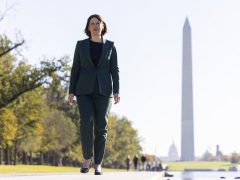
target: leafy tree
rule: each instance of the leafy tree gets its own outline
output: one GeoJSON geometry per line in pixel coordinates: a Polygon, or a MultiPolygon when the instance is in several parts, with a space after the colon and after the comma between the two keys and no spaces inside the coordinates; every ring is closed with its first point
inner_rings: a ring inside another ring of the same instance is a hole
{"type": "MultiPolygon", "coordinates": [[[[67,152],[66,157],[70,160],[72,161],[74,166],[79,166],[79,162],[82,162],[83,161],[83,157],[81,156],[82,152],[82,148],[80,144],[77,144],[75,145],[67,152]]],[[[68,165],[68,163],[69,162],[64,162],[64,165],[68,165]]],[[[67,159],[65,160],[67,161],[67,159]]]]}
{"type": "MultiPolygon", "coordinates": [[[[0,57],[0,108],[6,107],[20,96],[25,93],[43,85],[44,84],[51,83],[51,77],[52,73],[56,71],[61,71],[65,69],[61,69],[64,65],[68,63],[68,58],[63,57],[58,60],[53,59],[52,61],[46,60],[42,60],[40,63],[40,67],[34,67],[30,65],[23,61],[19,62],[15,67],[14,62],[14,58],[9,52],[7,55],[0,57]]],[[[5,36],[0,36],[0,41],[4,41],[5,46],[0,46],[0,53],[4,51],[4,47],[11,46],[10,45],[11,41],[5,36]]]]}
{"type": "Polygon", "coordinates": [[[125,117],[119,119],[115,116],[114,115],[109,117],[109,120],[108,125],[109,129],[107,145],[105,156],[105,160],[106,160],[104,165],[108,165],[112,164],[117,168],[123,168],[125,165],[125,159],[129,154],[132,158],[136,153],[139,154],[141,150],[141,148],[137,132],[137,130],[132,127],[132,123],[125,117]]]}
{"type": "Polygon", "coordinates": [[[77,136],[77,131],[76,127],[72,121],[61,112],[53,109],[50,109],[52,110],[47,113],[46,112],[46,116],[43,120],[43,125],[44,129],[42,147],[42,151],[45,152],[55,152],[52,154],[56,156],[53,159],[52,164],[55,165],[62,165],[62,160],[63,154],[69,146],[70,147],[76,140],[77,136]]]}
{"type": "Polygon", "coordinates": [[[18,149],[23,152],[23,155],[22,160],[24,164],[27,164],[26,155],[27,152],[32,152],[39,148],[37,144],[35,142],[39,141],[39,137],[42,133],[43,132],[43,128],[41,122],[42,119],[44,115],[44,110],[45,106],[42,92],[43,94],[42,88],[38,88],[33,91],[26,93],[18,98],[11,106],[17,118],[17,131],[16,136],[14,140],[15,147],[14,152],[14,164],[16,164],[16,161],[18,149]],[[33,142],[33,145],[30,143],[33,142]],[[30,139],[33,141],[29,141],[30,139]]]}
{"type": "MultiPolygon", "coordinates": [[[[21,46],[25,43],[25,40],[23,39],[18,42],[12,43],[10,40],[6,47],[5,42],[3,38],[0,38],[1,51],[0,52],[0,58],[3,57],[12,51],[15,50],[21,46]]],[[[6,39],[6,36],[5,37],[6,39]]]]}
{"type": "MultiPolygon", "coordinates": [[[[1,149],[5,149],[5,162],[6,164],[10,164],[10,156],[9,147],[11,147],[13,145],[12,140],[15,138],[17,129],[17,119],[13,112],[10,108],[2,108],[4,109],[0,109],[0,152],[1,150],[1,149]]],[[[2,163],[2,157],[1,157],[0,158],[0,163],[2,163]]],[[[0,157],[1,155],[0,153],[0,157]]]]}
{"type": "Polygon", "coordinates": [[[231,154],[231,160],[230,158],[231,163],[233,163],[234,164],[239,163],[240,159],[240,155],[237,153],[235,152],[231,154]]]}

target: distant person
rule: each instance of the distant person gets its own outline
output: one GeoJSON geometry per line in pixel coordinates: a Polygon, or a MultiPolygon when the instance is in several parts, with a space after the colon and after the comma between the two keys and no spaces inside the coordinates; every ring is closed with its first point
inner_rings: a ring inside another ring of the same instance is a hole
{"type": "Polygon", "coordinates": [[[161,171],[163,171],[164,170],[161,162],[159,162],[158,166],[158,170],[161,171]]]}
{"type": "Polygon", "coordinates": [[[152,169],[152,162],[148,161],[146,163],[146,170],[149,171],[152,169]]]}
{"type": "Polygon", "coordinates": [[[133,159],[134,169],[137,170],[138,168],[138,163],[139,159],[137,154],[136,154],[133,159]]]}
{"type": "Polygon", "coordinates": [[[141,157],[142,166],[142,170],[146,170],[146,162],[147,160],[145,155],[143,154],[141,157]]]}
{"type": "Polygon", "coordinates": [[[95,175],[101,175],[102,173],[101,166],[104,155],[107,136],[107,122],[112,103],[113,98],[116,105],[120,101],[119,90],[119,72],[116,49],[113,42],[105,39],[103,37],[107,31],[107,26],[103,19],[100,15],[94,14],[89,17],[86,24],[85,31],[86,34],[89,38],[77,42],[75,50],[71,72],[68,100],[70,104],[75,102],[74,97],[76,95],[80,116],[80,124],[81,142],[84,161],[81,168],[81,173],[88,173],[92,162],[92,158],[94,158],[94,163],[95,175]]]}
{"type": "Polygon", "coordinates": [[[130,155],[128,155],[125,161],[126,165],[127,172],[130,168],[131,160],[130,159],[130,155]]]}

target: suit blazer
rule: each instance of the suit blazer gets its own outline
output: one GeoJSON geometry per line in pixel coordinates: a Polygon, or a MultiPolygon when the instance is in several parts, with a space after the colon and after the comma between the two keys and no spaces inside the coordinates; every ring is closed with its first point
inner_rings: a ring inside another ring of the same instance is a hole
{"type": "Polygon", "coordinates": [[[74,54],[73,65],[72,65],[69,89],[69,93],[73,93],[75,95],[87,95],[93,93],[95,87],[96,79],[98,80],[99,90],[100,94],[104,96],[112,96],[112,93],[119,93],[119,72],[116,49],[113,42],[108,40],[103,39],[103,45],[101,55],[97,66],[94,65],[91,59],[90,50],[90,40],[89,38],[77,42],[74,54]]]}

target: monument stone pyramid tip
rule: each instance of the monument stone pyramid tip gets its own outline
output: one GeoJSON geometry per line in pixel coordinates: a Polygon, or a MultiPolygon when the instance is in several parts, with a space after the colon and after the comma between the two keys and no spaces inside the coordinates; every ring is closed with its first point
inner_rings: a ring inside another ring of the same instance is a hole
{"type": "Polygon", "coordinates": [[[188,17],[186,15],[185,23],[184,24],[184,28],[188,27],[189,29],[190,27],[190,25],[188,17]]]}

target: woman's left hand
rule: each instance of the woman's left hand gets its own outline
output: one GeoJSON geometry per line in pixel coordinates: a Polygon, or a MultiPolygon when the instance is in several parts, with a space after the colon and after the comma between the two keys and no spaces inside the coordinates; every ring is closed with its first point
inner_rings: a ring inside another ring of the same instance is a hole
{"type": "Polygon", "coordinates": [[[114,104],[116,104],[120,102],[120,97],[118,93],[114,93],[116,94],[113,94],[114,98],[114,104]]]}

